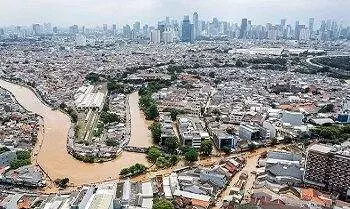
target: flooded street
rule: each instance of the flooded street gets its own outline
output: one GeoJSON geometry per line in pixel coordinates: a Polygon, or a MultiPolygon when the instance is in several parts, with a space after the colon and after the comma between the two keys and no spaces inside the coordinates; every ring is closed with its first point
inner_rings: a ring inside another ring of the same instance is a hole
{"type": "Polygon", "coordinates": [[[129,103],[131,119],[132,123],[131,124],[131,138],[129,144],[129,146],[143,147],[148,147],[152,145],[152,139],[150,130],[148,128],[152,123],[152,121],[148,121],[143,118],[145,118],[144,114],[139,108],[138,101],[139,103],[139,97],[138,92],[135,92],[129,95],[129,103]]]}
{"type": "MultiPolygon", "coordinates": [[[[148,164],[144,154],[124,152],[114,160],[109,162],[91,164],[82,162],[77,160],[68,154],[66,145],[67,141],[67,135],[71,124],[70,119],[67,115],[57,110],[53,110],[47,106],[37,97],[33,91],[25,87],[0,80],[0,86],[13,94],[19,103],[27,110],[42,116],[43,120],[42,130],[39,129],[37,145],[34,150],[39,153],[33,157],[37,162],[49,176],[53,180],[59,178],[68,177],[75,187],[83,184],[99,182],[111,179],[117,179],[121,169],[136,163],[148,164]]],[[[148,146],[151,139],[150,134],[147,128],[147,123],[138,107],[138,93],[132,93],[129,99],[131,118],[132,122],[131,129],[131,136],[130,145],[148,146]]]]}

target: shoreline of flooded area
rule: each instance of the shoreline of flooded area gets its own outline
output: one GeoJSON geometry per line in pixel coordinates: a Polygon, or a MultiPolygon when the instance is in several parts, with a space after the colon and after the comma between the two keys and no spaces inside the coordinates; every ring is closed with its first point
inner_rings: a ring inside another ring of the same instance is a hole
{"type": "MultiPolygon", "coordinates": [[[[106,181],[119,178],[119,173],[122,168],[128,167],[133,164],[138,163],[148,165],[145,154],[128,152],[123,151],[117,158],[111,161],[102,163],[95,163],[91,164],[82,162],[76,159],[68,153],[67,146],[67,140],[68,132],[71,126],[71,122],[69,116],[58,110],[53,110],[41,101],[33,91],[26,87],[8,82],[0,79],[0,86],[13,94],[19,104],[27,110],[42,116],[42,129],[38,133],[38,139],[36,147],[37,154],[35,158],[37,163],[48,175],[53,181],[54,179],[68,177],[73,186],[80,186],[84,184],[95,183],[106,181]]],[[[129,98],[131,125],[131,133],[130,146],[149,146],[152,140],[148,128],[148,123],[145,119],[143,113],[139,110],[138,103],[139,98],[137,92],[130,94],[129,98]]]]}

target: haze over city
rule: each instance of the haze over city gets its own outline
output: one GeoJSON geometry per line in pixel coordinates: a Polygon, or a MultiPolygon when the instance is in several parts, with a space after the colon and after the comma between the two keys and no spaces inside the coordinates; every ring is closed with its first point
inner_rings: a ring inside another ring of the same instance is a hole
{"type": "Polygon", "coordinates": [[[0,3],[0,25],[26,25],[34,23],[49,22],[58,25],[67,26],[71,24],[76,24],[90,26],[115,23],[119,26],[125,24],[129,24],[135,21],[140,21],[144,24],[154,24],[160,19],[166,16],[173,18],[180,19],[186,14],[192,14],[194,10],[200,13],[200,18],[204,20],[209,20],[215,17],[231,22],[238,22],[241,18],[246,17],[253,20],[255,24],[263,24],[267,22],[275,23],[283,18],[293,21],[299,20],[301,23],[306,22],[309,17],[314,17],[318,20],[323,19],[334,19],[345,24],[349,24],[350,22],[348,11],[350,4],[350,0],[295,0],[291,1],[283,0],[268,0],[264,1],[260,0],[128,0],[126,4],[124,0],[15,0],[2,0],[0,3]]]}
{"type": "Polygon", "coordinates": [[[349,16],[350,0],[0,0],[0,209],[232,209],[350,209],[350,20],[349,16]]]}

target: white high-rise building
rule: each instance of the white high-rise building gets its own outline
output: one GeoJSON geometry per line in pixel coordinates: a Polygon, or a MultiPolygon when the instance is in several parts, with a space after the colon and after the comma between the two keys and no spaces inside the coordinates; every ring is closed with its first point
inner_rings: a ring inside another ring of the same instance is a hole
{"type": "Polygon", "coordinates": [[[160,43],[161,39],[160,30],[158,29],[153,29],[151,32],[150,38],[150,42],[153,43],[158,44],[156,43],[160,43]]]}
{"type": "Polygon", "coordinates": [[[167,31],[163,32],[163,39],[164,43],[172,43],[173,41],[173,32],[171,31],[167,31]]]}
{"type": "Polygon", "coordinates": [[[307,28],[304,28],[300,29],[300,31],[299,40],[303,40],[304,41],[310,40],[310,30],[307,28]]]}

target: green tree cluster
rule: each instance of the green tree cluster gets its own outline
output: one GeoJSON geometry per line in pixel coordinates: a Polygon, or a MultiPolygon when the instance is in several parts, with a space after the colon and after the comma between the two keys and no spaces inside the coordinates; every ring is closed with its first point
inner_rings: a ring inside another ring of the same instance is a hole
{"type": "Polygon", "coordinates": [[[161,132],[162,134],[161,127],[162,129],[161,123],[157,122],[153,123],[150,127],[149,125],[149,128],[151,132],[153,141],[155,144],[159,144],[161,140],[161,132]]]}
{"type": "Polygon", "coordinates": [[[201,145],[200,150],[203,155],[205,155],[209,156],[211,153],[213,149],[213,145],[211,140],[205,140],[203,141],[202,141],[201,145]]]}
{"type": "Polygon", "coordinates": [[[95,137],[99,137],[102,133],[104,128],[104,124],[100,122],[98,123],[97,124],[96,128],[93,132],[93,136],[95,137]]]}
{"type": "Polygon", "coordinates": [[[350,138],[350,125],[332,125],[328,126],[319,126],[311,130],[311,133],[318,135],[321,139],[321,142],[335,144],[339,144],[345,141],[350,138]]]}
{"type": "Polygon", "coordinates": [[[16,159],[12,160],[10,163],[10,168],[12,169],[16,169],[23,166],[29,165],[31,163],[30,158],[30,152],[25,150],[21,151],[17,151],[16,154],[16,159]]]}
{"type": "Polygon", "coordinates": [[[100,120],[105,124],[116,122],[120,123],[118,122],[120,122],[120,117],[116,114],[114,113],[104,112],[105,111],[101,112],[100,116],[100,120]]]}
{"type": "Polygon", "coordinates": [[[148,85],[144,87],[139,90],[140,99],[139,101],[139,105],[144,112],[147,120],[153,120],[159,116],[159,114],[156,101],[152,98],[152,94],[158,91],[163,88],[167,87],[172,84],[171,83],[170,81],[164,80],[155,80],[157,81],[152,81],[147,84],[148,85]]]}
{"type": "Polygon", "coordinates": [[[153,204],[152,209],[174,209],[174,205],[169,201],[165,199],[161,199],[155,198],[153,200],[153,204]]]}
{"type": "Polygon", "coordinates": [[[177,137],[176,136],[172,136],[174,137],[171,137],[164,139],[162,145],[166,152],[170,154],[176,154],[176,151],[179,147],[179,141],[177,137]]]}
{"type": "Polygon", "coordinates": [[[91,82],[92,83],[96,83],[100,81],[100,75],[96,73],[90,72],[92,73],[87,74],[85,77],[85,79],[91,82]]]}
{"type": "Polygon", "coordinates": [[[109,79],[107,82],[107,88],[109,92],[118,93],[124,93],[124,86],[122,84],[118,84],[115,80],[109,79]]]}
{"type": "Polygon", "coordinates": [[[68,107],[67,112],[68,114],[71,118],[73,123],[76,123],[78,120],[78,115],[76,111],[76,110],[71,107],[68,107]]]}
{"type": "Polygon", "coordinates": [[[105,142],[106,145],[109,146],[114,147],[118,147],[119,145],[119,143],[115,140],[111,139],[107,139],[105,142]]]}
{"type": "Polygon", "coordinates": [[[155,163],[157,159],[161,156],[162,156],[162,152],[157,148],[153,146],[148,148],[146,154],[147,154],[147,158],[152,162],[155,163]]]}
{"type": "Polygon", "coordinates": [[[129,167],[130,168],[125,168],[121,170],[120,175],[124,177],[130,176],[134,176],[142,173],[146,170],[146,166],[142,164],[136,163],[136,164],[129,167]]]}
{"type": "Polygon", "coordinates": [[[187,148],[189,149],[185,152],[184,156],[186,161],[191,162],[197,161],[199,155],[198,151],[194,148],[187,148]]]}
{"type": "Polygon", "coordinates": [[[5,152],[10,151],[10,149],[9,148],[4,146],[5,147],[0,147],[0,154],[1,154],[5,152]]]}

